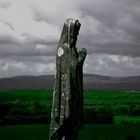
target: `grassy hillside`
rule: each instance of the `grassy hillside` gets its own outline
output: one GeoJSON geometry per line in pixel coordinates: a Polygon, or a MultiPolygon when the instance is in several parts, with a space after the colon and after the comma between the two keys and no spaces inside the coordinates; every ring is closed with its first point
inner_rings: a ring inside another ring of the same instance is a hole
{"type": "MultiPolygon", "coordinates": [[[[84,129],[80,133],[79,140],[139,140],[140,138],[139,132],[140,128],[140,92],[120,92],[116,91],[94,90],[84,90],[84,114],[85,122],[84,129]]],[[[44,140],[48,139],[49,133],[50,114],[51,110],[52,98],[52,90],[5,90],[0,92],[0,125],[0,140],[30,140],[32,139],[37,140],[44,140]]]]}
{"type": "MultiPolygon", "coordinates": [[[[140,122],[140,96],[139,92],[122,92],[114,91],[92,90],[84,90],[84,113],[85,123],[93,123],[97,124],[102,123],[106,124],[119,123],[140,122]]],[[[45,123],[49,124],[50,120],[51,107],[52,101],[52,90],[3,90],[5,91],[0,91],[0,123],[6,122],[7,124],[12,123],[45,123]]]]}
{"type": "MultiPolygon", "coordinates": [[[[85,125],[83,130],[81,131],[80,132],[79,140],[138,140],[140,139],[139,130],[140,130],[140,126],[139,124],[129,125],[111,125],[100,124],[96,125],[85,125]]],[[[0,126],[0,139],[3,140],[42,140],[47,140],[49,137],[49,125],[14,125],[10,126],[0,126]]]]}

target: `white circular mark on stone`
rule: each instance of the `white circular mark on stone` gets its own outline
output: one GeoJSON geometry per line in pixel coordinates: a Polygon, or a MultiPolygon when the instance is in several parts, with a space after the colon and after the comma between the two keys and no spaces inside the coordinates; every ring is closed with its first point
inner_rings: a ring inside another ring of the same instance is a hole
{"type": "Polygon", "coordinates": [[[62,93],[62,96],[64,96],[64,93],[62,93]]]}
{"type": "Polygon", "coordinates": [[[59,57],[63,55],[64,53],[64,51],[60,46],[58,50],[58,55],[59,57]]]}

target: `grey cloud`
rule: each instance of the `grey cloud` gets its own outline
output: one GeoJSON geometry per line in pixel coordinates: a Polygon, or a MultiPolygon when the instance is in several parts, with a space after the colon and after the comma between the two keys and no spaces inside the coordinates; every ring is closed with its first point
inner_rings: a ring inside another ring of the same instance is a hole
{"type": "Polygon", "coordinates": [[[12,3],[9,1],[5,1],[7,0],[0,2],[0,7],[6,9],[10,7],[12,3]]]}
{"type": "MultiPolygon", "coordinates": [[[[114,76],[112,75],[119,76],[134,75],[139,74],[140,68],[140,28],[140,9],[139,11],[140,1],[138,0],[99,0],[79,0],[75,1],[74,0],[70,1],[61,1],[58,7],[54,10],[51,2],[49,11],[45,10],[45,6],[41,7],[37,5],[35,7],[32,3],[28,6],[32,12],[32,22],[35,22],[35,24],[44,25],[45,22],[48,25],[52,25],[51,28],[56,27],[52,32],[55,37],[44,37],[36,36],[30,32],[28,33],[27,31],[21,34],[17,37],[13,36],[14,33],[14,26],[9,22],[3,22],[13,33],[4,35],[0,33],[0,57],[2,60],[0,67],[3,68],[0,73],[0,76],[12,75],[33,74],[45,74],[54,73],[55,69],[55,56],[57,47],[63,24],[65,19],[71,17],[75,17],[79,19],[82,25],[81,28],[77,43],[77,49],[86,48],[88,52],[88,56],[85,63],[84,68],[84,73],[94,73],[114,76]],[[16,67],[16,63],[25,67],[22,69],[16,67]],[[33,70],[32,67],[37,68],[33,73],[31,71],[33,70]],[[11,59],[10,63],[6,58],[11,59]],[[45,72],[47,68],[49,72],[45,72]],[[124,58],[126,61],[124,62],[124,58]]],[[[3,6],[3,8],[8,8],[8,6],[3,6]]]]}
{"type": "Polygon", "coordinates": [[[28,57],[20,56],[10,56],[6,57],[0,57],[0,77],[9,77],[19,75],[42,75],[55,74],[55,57],[49,56],[32,56],[28,57]]]}
{"type": "MultiPolygon", "coordinates": [[[[76,7],[71,6],[74,10],[76,14],[76,12],[80,15],[79,18],[82,23],[81,31],[79,37],[78,44],[81,47],[85,46],[90,53],[96,52],[100,53],[127,54],[127,53],[136,56],[140,55],[138,52],[140,52],[139,47],[140,42],[139,37],[140,39],[140,31],[139,27],[140,25],[140,21],[139,10],[134,10],[140,3],[139,1],[135,0],[133,2],[129,0],[121,0],[117,1],[113,0],[108,0],[104,1],[98,0],[90,1],[92,0],[83,1],[78,1],[74,3],[74,1],[70,2],[76,7]],[[87,16],[91,18],[87,22],[87,16]],[[127,17],[129,18],[127,22],[127,17]]],[[[59,37],[55,41],[52,37],[52,40],[38,38],[27,33],[25,33],[21,35],[26,39],[24,46],[19,44],[19,46],[14,48],[9,45],[9,51],[15,48],[15,52],[22,54],[22,53],[26,54],[33,53],[33,55],[42,54],[41,52],[35,52],[33,45],[36,46],[36,44],[45,44],[49,45],[52,50],[47,53],[54,54],[59,38],[59,37]]],[[[45,21],[47,23],[57,26],[61,35],[61,29],[63,25],[64,19],[64,12],[62,15],[62,10],[64,10],[63,3],[59,5],[63,6],[57,13],[49,12],[52,14],[46,13],[40,8],[31,6],[33,13],[33,19],[39,22],[45,21]]],[[[7,36],[3,38],[0,43],[4,43],[4,38],[6,43],[11,41],[11,42],[16,40],[7,36]]],[[[69,7],[67,3],[66,7],[69,7]]],[[[13,25],[8,25],[11,27],[13,25]]],[[[0,45],[3,46],[3,44],[0,45]]]]}
{"type": "Polygon", "coordinates": [[[0,20],[0,22],[2,22],[6,25],[12,30],[14,30],[14,28],[11,23],[7,22],[3,20],[0,20]]]}
{"type": "Polygon", "coordinates": [[[30,56],[35,55],[33,56],[42,55],[55,55],[56,50],[57,48],[58,42],[54,40],[55,41],[50,41],[42,39],[40,39],[32,37],[27,37],[29,38],[25,41],[27,42],[21,42],[10,36],[5,36],[7,37],[1,37],[0,40],[0,55],[6,55],[4,56],[13,55],[18,56],[23,55],[30,56]],[[46,49],[45,50],[37,49],[36,48],[37,45],[46,45],[46,49]]]}
{"type": "Polygon", "coordinates": [[[0,45],[8,44],[13,43],[11,44],[18,42],[16,40],[9,35],[5,35],[7,36],[0,36],[0,45]]]}
{"type": "MultiPolygon", "coordinates": [[[[140,5],[140,1],[124,1],[126,0],[120,1],[114,1],[108,0],[102,3],[95,1],[94,1],[90,3],[84,3],[84,5],[80,6],[83,20],[87,16],[89,16],[93,19],[97,20],[99,24],[98,26],[97,24],[97,29],[98,33],[94,33],[94,29],[92,34],[92,29],[96,27],[91,25],[87,28],[91,28],[91,31],[86,31],[81,37],[79,36],[80,39],[82,43],[80,45],[86,46],[90,53],[95,52],[104,53],[123,54],[127,55],[127,54],[135,56],[140,56],[140,28],[139,30],[140,22],[140,17],[138,14],[138,10],[134,10],[139,2],[140,5]],[[132,5],[130,4],[133,3],[132,5]]],[[[82,22],[86,25],[86,21],[82,20],[85,22],[82,22]]]]}
{"type": "Polygon", "coordinates": [[[92,55],[88,55],[85,66],[84,67],[84,72],[93,74],[92,73],[104,75],[117,76],[127,76],[140,75],[140,67],[139,63],[140,61],[140,57],[125,56],[121,55],[117,55],[101,54],[94,54],[92,55]],[[135,75],[134,73],[135,71],[135,75]]]}

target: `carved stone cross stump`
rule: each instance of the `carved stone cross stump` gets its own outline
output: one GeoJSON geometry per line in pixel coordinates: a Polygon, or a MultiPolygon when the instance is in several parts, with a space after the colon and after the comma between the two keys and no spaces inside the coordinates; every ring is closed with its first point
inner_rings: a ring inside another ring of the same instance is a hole
{"type": "Polygon", "coordinates": [[[86,55],[87,54],[86,49],[82,49],[78,54],[76,47],[76,44],[77,38],[79,31],[81,25],[79,21],[74,19],[67,19],[64,24],[57,51],[56,58],[56,73],[54,90],[53,95],[53,99],[51,116],[50,135],[49,139],[52,140],[78,140],[79,130],[82,129],[83,121],[83,65],[86,55]]]}

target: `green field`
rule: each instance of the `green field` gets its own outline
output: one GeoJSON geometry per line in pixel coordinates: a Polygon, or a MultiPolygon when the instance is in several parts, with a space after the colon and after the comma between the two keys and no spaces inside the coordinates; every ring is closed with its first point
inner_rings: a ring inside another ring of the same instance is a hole
{"type": "MultiPolygon", "coordinates": [[[[112,91],[94,90],[84,90],[84,120],[85,124],[84,126],[84,130],[80,132],[79,140],[124,140],[128,137],[132,140],[136,140],[135,137],[140,140],[139,132],[140,130],[140,92],[126,92],[112,91]]],[[[27,140],[31,139],[38,140],[43,140],[48,139],[49,129],[50,118],[52,99],[52,90],[4,90],[0,92],[0,140],[27,140]]]]}
{"type": "MultiPolygon", "coordinates": [[[[113,91],[93,90],[84,90],[84,113],[85,123],[92,123],[97,124],[101,123],[104,124],[121,123],[134,122],[140,122],[140,93],[138,92],[125,92],[113,91]]],[[[9,90],[1,91],[0,92],[0,120],[9,123],[45,123],[49,124],[50,120],[51,107],[52,101],[52,90],[9,90]]]]}
{"type": "MultiPolygon", "coordinates": [[[[79,140],[124,140],[128,137],[133,137],[137,139],[138,140],[140,140],[139,129],[140,131],[140,125],[103,125],[100,124],[96,125],[85,125],[83,130],[81,131],[80,132],[79,140]]],[[[49,125],[13,125],[11,126],[0,126],[0,139],[3,140],[48,140],[49,134],[49,125]]],[[[135,139],[130,139],[133,140],[135,139]]]]}

